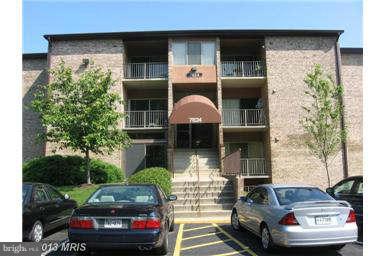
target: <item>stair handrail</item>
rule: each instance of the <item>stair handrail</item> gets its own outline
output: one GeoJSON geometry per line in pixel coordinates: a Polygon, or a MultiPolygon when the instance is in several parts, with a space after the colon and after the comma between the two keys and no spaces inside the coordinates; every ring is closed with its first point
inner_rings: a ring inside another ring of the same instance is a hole
{"type": "Polygon", "coordinates": [[[197,186],[198,190],[197,197],[197,201],[198,217],[201,217],[201,213],[200,200],[200,184],[199,167],[199,162],[198,158],[197,149],[195,149],[195,163],[197,175],[197,186]]]}

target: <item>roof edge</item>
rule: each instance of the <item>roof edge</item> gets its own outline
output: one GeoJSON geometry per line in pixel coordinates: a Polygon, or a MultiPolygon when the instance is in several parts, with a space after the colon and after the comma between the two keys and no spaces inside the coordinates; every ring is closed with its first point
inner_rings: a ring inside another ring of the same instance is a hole
{"type": "Polygon", "coordinates": [[[341,53],[344,54],[363,54],[363,49],[362,47],[358,48],[348,47],[341,47],[340,50],[341,53]]]}
{"type": "Polygon", "coordinates": [[[120,32],[106,32],[84,33],[58,34],[47,34],[43,36],[47,41],[52,40],[84,39],[113,38],[162,38],[173,37],[202,36],[211,36],[234,37],[268,36],[276,35],[285,36],[335,36],[340,36],[345,30],[323,30],[289,29],[234,29],[221,29],[217,30],[179,30],[157,31],[142,31],[120,32]]]}
{"type": "Polygon", "coordinates": [[[47,53],[23,53],[22,56],[23,59],[40,59],[47,58],[47,53]]]}

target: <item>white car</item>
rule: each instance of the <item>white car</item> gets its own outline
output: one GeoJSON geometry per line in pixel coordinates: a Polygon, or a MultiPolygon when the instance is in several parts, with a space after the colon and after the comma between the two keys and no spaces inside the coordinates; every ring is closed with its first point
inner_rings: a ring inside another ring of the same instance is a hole
{"type": "Polygon", "coordinates": [[[245,228],[261,237],[261,243],[262,247],[265,251],[269,251],[277,245],[287,247],[324,246],[331,246],[337,250],[341,249],[345,244],[357,241],[357,229],[355,213],[348,202],[344,201],[337,201],[327,194],[318,188],[313,186],[281,185],[266,184],[257,186],[245,197],[241,197],[235,204],[232,211],[231,222],[233,229],[238,230],[245,228]]]}

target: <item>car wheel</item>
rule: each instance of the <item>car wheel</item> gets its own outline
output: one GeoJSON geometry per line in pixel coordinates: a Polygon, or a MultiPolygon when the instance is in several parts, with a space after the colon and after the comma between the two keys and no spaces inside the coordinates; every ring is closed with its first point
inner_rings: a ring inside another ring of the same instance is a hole
{"type": "Polygon", "coordinates": [[[29,234],[28,239],[33,242],[38,242],[42,240],[43,236],[43,225],[40,221],[36,221],[33,226],[29,234]]]}
{"type": "Polygon", "coordinates": [[[269,252],[273,251],[274,247],[275,247],[273,242],[268,228],[267,225],[262,225],[261,232],[261,245],[263,250],[269,252]]]}
{"type": "Polygon", "coordinates": [[[344,244],[340,244],[338,245],[334,245],[330,246],[331,249],[336,250],[340,250],[346,245],[344,244]]]}
{"type": "Polygon", "coordinates": [[[158,255],[166,255],[168,252],[168,233],[169,232],[165,231],[165,237],[164,237],[162,245],[158,248],[155,249],[155,254],[158,255]]]}
{"type": "Polygon", "coordinates": [[[244,229],[241,226],[238,216],[237,211],[233,210],[235,211],[232,211],[231,218],[231,225],[234,230],[238,231],[242,231],[244,229]]]}

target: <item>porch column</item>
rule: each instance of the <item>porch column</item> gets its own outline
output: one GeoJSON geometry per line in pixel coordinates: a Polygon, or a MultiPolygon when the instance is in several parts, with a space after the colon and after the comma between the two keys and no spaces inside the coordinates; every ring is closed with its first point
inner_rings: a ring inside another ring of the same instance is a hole
{"type": "Polygon", "coordinates": [[[173,59],[172,46],[172,40],[170,37],[168,40],[168,137],[167,158],[168,166],[168,170],[173,173],[173,163],[174,141],[174,129],[173,125],[169,122],[169,118],[172,112],[173,108],[173,100],[174,102],[173,95],[172,74],[173,59]]]}
{"type": "MultiPolygon", "coordinates": [[[[220,40],[217,36],[216,41],[216,55],[217,85],[217,107],[220,114],[221,116],[222,114],[222,93],[221,72],[221,59],[220,44],[220,40]]],[[[220,165],[220,170],[224,169],[223,168],[223,161],[222,159],[225,155],[225,149],[223,139],[223,132],[222,125],[223,119],[222,117],[222,122],[218,124],[218,146],[220,165]]]]}

